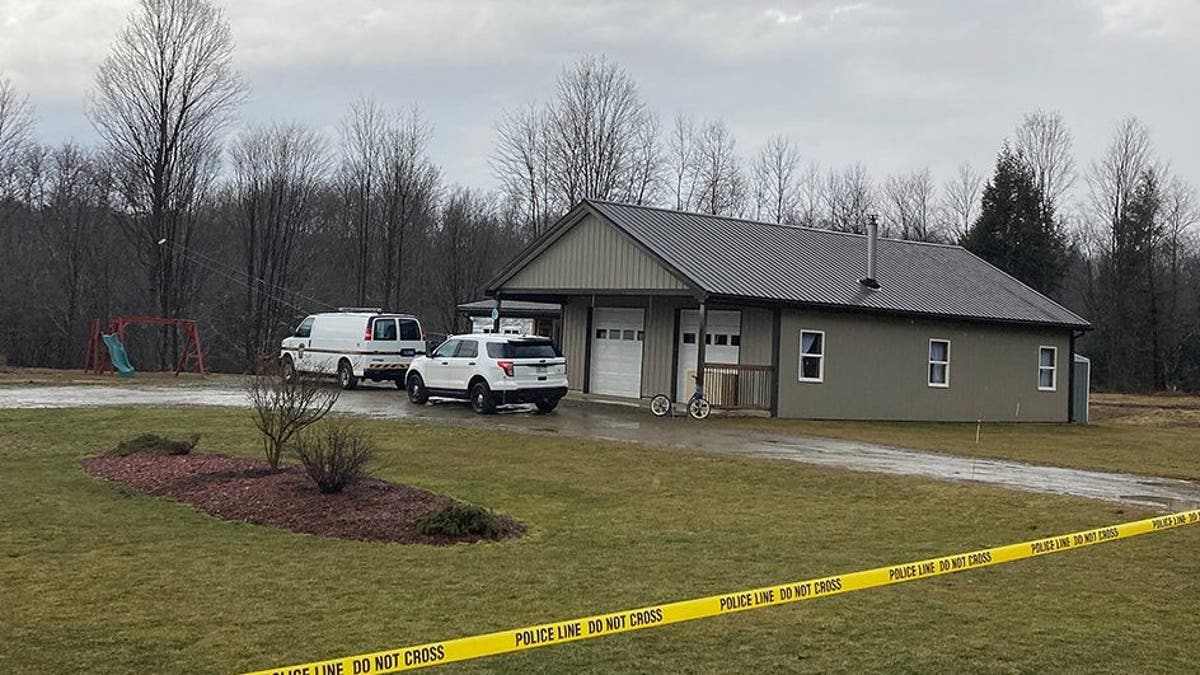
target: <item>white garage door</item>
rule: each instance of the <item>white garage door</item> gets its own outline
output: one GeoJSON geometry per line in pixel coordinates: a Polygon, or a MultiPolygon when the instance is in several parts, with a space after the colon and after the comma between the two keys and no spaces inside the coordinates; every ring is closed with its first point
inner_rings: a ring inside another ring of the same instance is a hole
{"type": "MultiPolygon", "coordinates": [[[[707,327],[705,363],[739,364],[741,332],[741,311],[713,311],[709,310],[706,319],[707,327]]],[[[678,363],[677,400],[688,400],[694,391],[697,353],[698,310],[682,310],[680,320],[680,342],[678,350],[678,363]]],[[[710,384],[707,376],[706,385],[710,384]]]]}
{"type": "Polygon", "coordinates": [[[639,397],[642,367],[642,348],[644,340],[644,310],[624,308],[594,308],[593,313],[593,323],[590,380],[590,393],[633,398],[639,397]]]}

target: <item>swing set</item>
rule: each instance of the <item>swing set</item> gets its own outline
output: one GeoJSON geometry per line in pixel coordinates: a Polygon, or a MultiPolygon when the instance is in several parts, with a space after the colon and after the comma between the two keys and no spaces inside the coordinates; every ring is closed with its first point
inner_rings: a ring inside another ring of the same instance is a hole
{"type": "Polygon", "coordinates": [[[148,325],[181,329],[184,334],[184,345],[175,369],[176,376],[192,367],[202,376],[207,374],[198,326],[196,320],[171,318],[136,316],[117,316],[109,321],[107,334],[102,332],[102,319],[93,319],[84,364],[84,372],[102,374],[115,370],[122,374],[132,370],[123,348],[126,338],[126,329],[133,325],[148,325]]]}

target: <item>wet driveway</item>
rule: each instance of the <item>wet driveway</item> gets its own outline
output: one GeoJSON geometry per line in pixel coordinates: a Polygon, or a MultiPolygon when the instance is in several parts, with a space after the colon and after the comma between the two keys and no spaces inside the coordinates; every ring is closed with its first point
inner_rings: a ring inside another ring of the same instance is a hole
{"type": "MultiPolygon", "coordinates": [[[[1185,481],[1127,474],[1069,469],[914,451],[858,442],[734,429],[678,418],[661,420],[633,407],[565,401],[555,414],[542,415],[523,407],[494,416],[476,416],[464,403],[444,402],[420,407],[409,404],[403,392],[389,386],[344,392],[335,409],[371,417],[468,426],[484,426],[525,433],[555,434],[689,448],[698,451],[805,463],[846,469],[959,481],[973,481],[1026,491],[1075,496],[1170,510],[1194,508],[1200,504],[1200,486],[1185,481]]],[[[111,406],[196,406],[245,407],[248,403],[242,390],[225,384],[189,386],[78,386],[0,387],[0,408],[51,408],[111,406]]]]}

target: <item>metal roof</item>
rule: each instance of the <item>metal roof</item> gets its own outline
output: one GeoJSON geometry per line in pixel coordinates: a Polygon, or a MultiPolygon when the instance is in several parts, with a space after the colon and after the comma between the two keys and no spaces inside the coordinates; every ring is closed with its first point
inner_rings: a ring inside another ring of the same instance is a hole
{"type": "MultiPolygon", "coordinates": [[[[561,305],[554,303],[547,303],[504,299],[502,307],[502,313],[509,316],[524,314],[543,316],[557,316],[561,314],[561,305]]],[[[470,315],[489,315],[496,305],[496,299],[484,299],[460,304],[457,307],[460,312],[470,315]]]]}
{"type": "Polygon", "coordinates": [[[634,239],[692,285],[710,295],[788,303],[981,320],[1088,328],[1088,321],[959,246],[879,238],[877,250],[877,277],[882,287],[876,291],[865,288],[857,281],[865,274],[866,236],[587,199],[584,203],[634,239]]]}

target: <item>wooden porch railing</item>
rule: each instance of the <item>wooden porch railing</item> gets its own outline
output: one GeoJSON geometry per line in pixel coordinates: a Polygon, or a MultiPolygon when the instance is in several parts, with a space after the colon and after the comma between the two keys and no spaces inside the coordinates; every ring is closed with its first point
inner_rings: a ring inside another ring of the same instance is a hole
{"type": "Polygon", "coordinates": [[[769,365],[749,365],[714,363],[705,363],[704,395],[714,407],[724,409],[750,409],[771,411],[773,402],[774,367],[769,365]]]}

